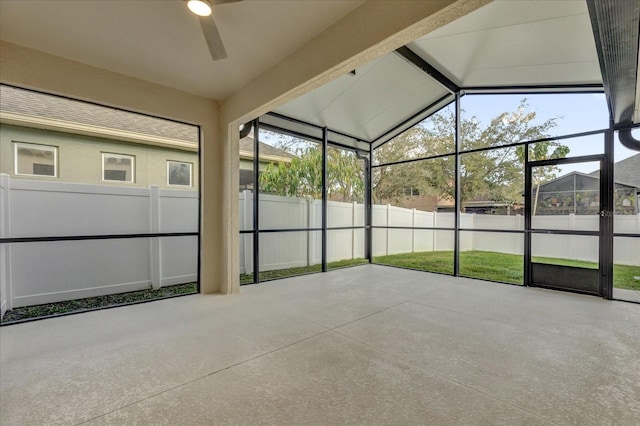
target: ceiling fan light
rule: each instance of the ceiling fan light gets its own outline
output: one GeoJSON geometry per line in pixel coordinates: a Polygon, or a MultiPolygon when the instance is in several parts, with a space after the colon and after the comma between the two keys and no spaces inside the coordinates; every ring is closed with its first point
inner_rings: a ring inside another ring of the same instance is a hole
{"type": "Polygon", "coordinates": [[[207,0],[189,0],[187,3],[189,10],[193,13],[199,16],[210,16],[212,12],[212,7],[207,0]]]}

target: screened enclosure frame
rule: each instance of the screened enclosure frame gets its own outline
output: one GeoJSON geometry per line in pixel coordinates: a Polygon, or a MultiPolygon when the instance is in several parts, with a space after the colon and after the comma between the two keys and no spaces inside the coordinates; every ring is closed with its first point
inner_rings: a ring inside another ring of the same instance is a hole
{"type": "MultiPolygon", "coordinates": [[[[328,272],[328,259],[327,252],[329,231],[346,230],[365,230],[365,258],[369,259],[370,228],[365,225],[370,222],[370,196],[368,188],[370,188],[370,172],[369,151],[365,151],[337,142],[328,140],[330,129],[311,124],[292,118],[273,113],[267,113],[269,115],[320,131],[322,138],[289,130],[270,124],[263,123],[260,118],[253,120],[252,125],[254,137],[253,150],[253,175],[254,187],[252,208],[253,212],[253,220],[252,229],[239,230],[240,235],[253,235],[252,256],[253,260],[252,285],[268,280],[260,280],[260,235],[297,232],[321,232],[321,272],[328,272]],[[260,203],[259,177],[260,169],[260,133],[263,129],[320,143],[322,154],[322,171],[321,190],[322,194],[321,221],[321,227],[291,228],[261,228],[259,219],[260,203]],[[327,173],[327,152],[330,147],[354,152],[358,158],[364,161],[364,176],[365,226],[351,226],[329,227],[327,218],[328,214],[327,173]]],[[[340,132],[334,132],[343,136],[353,137],[340,132]]]]}
{"type": "MultiPolygon", "coordinates": [[[[138,239],[153,239],[185,237],[196,237],[197,252],[196,275],[196,292],[200,292],[201,246],[201,215],[202,175],[201,169],[202,159],[202,153],[201,148],[202,138],[200,126],[193,124],[169,118],[156,116],[90,101],[42,91],[10,84],[2,83],[3,86],[37,94],[41,94],[67,100],[110,109],[127,113],[161,120],[191,127],[197,132],[197,157],[194,162],[198,167],[198,176],[192,176],[192,182],[197,182],[198,186],[197,193],[197,232],[164,232],[130,233],[75,235],[53,235],[37,237],[19,237],[0,238],[0,245],[25,244],[31,243],[81,241],[119,240],[138,239]]],[[[107,309],[121,305],[108,306],[85,309],[81,311],[107,309]]],[[[150,299],[126,303],[131,304],[146,303],[155,299],[150,299]]],[[[22,320],[16,322],[27,322],[40,319],[43,317],[35,317],[22,320]]],[[[66,313],[56,314],[54,316],[72,315],[79,312],[71,311],[66,313]]],[[[0,326],[9,325],[15,322],[0,323],[0,326]]],[[[165,298],[179,297],[183,295],[165,296],[165,298]]]]}
{"type": "MultiPolygon", "coordinates": [[[[259,283],[259,237],[260,233],[291,232],[322,232],[322,272],[327,271],[327,231],[331,229],[326,226],[326,150],[329,145],[354,151],[365,156],[365,226],[345,229],[365,229],[365,257],[368,263],[375,263],[373,253],[373,229],[406,229],[453,232],[454,239],[453,273],[449,275],[489,281],[495,280],[464,275],[460,269],[460,241],[462,232],[480,232],[518,234],[523,236],[525,243],[523,249],[523,286],[531,286],[531,278],[527,261],[531,259],[530,243],[531,235],[537,231],[526,228],[521,230],[507,229],[466,229],[460,226],[461,206],[460,162],[462,155],[523,146],[525,154],[523,171],[529,167],[529,147],[537,143],[563,140],[598,135],[603,137],[603,153],[598,156],[602,164],[601,194],[605,208],[600,214],[599,243],[600,263],[602,272],[600,296],[613,300],[613,237],[640,238],[639,234],[615,233],[613,229],[614,158],[613,153],[615,131],[639,127],[638,125],[626,126],[615,125],[609,117],[609,128],[592,130],[501,145],[471,149],[461,149],[461,100],[463,96],[476,96],[502,94],[534,95],[539,94],[567,94],[604,93],[602,85],[591,84],[571,85],[544,85],[492,87],[458,87],[408,49],[401,48],[397,53],[406,57],[430,76],[435,78],[451,92],[438,99],[396,125],[374,140],[365,140],[343,133],[326,126],[322,126],[278,113],[271,112],[253,122],[255,135],[262,128],[322,143],[324,176],[322,189],[323,215],[321,228],[271,229],[258,229],[258,190],[254,199],[254,229],[240,231],[241,234],[254,234],[254,260],[253,283],[259,283]],[[455,182],[454,225],[450,227],[428,227],[382,226],[372,224],[372,193],[373,171],[377,168],[442,158],[453,158],[455,162],[455,182]],[[452,104],[455,112],[455,149],[451,152],[417,158],[406,159],[383,164],[375,164],[375,151],[397,136],[452,104]],[[327,135],[331,132],[350,138],[355,143],[347,144],[330,141],[327,135]],[[283,121],[295,123],[297,127],[293,130],[269,123],[271,116],[283,121]],[[322,138],[300,131],[301,126],[322,132],[322,138]],[[360,149],[361,144],[368,144],[369,150],[360,149]]],[[[254,180],[258,183],[258,139],[256,137],[254,159],[254,180]]],[[[530,195],[525,194],[525,210],[530,204],[530,195]]],[[[514,284],[501,281],[494,281],[507,284],[514,284]]]]}

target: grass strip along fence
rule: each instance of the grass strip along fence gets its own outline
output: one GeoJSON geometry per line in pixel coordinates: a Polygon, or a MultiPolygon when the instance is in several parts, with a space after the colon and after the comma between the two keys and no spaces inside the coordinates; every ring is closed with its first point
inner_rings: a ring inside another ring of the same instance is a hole
{"type": "MultiPolygon", "coordinates": [[[[496,252],[474,251],[465,251],[460,253],[460,274],[469,277],[522,285],[524,280],[523,261],[523,256],[496,252]]],[[[453,274],[453,251],[436,251],[401,254],[375,257],[373,262],[378,264],[402,267],[433,272],[453,274]]],[[[640,290],[640,266],[614,264],[614,287],[619,289],[640,290]]],[[[557,258],[539,257],[532,257],[534,262],[595,269],[598,267],[597,263],[584,261],[557,258]]]]}
{"type": "MultiPolygon", "coordinates": [[[[156,290],[151,289],[68,301],[18,308],[8,311],[2,319],[2,323],[17,322],[29,319],[109,307],[196,293],[196,283],[185,284],[163,287],[156,290]]],[[[523,256],[496,252],[474,251],[465,251],[460,253],[460,274],[469,277],[523,285],[523,256]]],[[[418,252],[374,257],[374,263],[384,265],[395,266],[438,273],[453,274],[453,251],[437,251],[435,252],[418,252]]],[[[634,266],[615,264],[614,269],[614,288],[640,291],[640,266],[634,266]]],[[[312,273],[321,271],[321,264],[315,265],[260,272],[260,281],[266,281],[312,273]]],[[[533,262],[597,269],[597,264],[593,262],[545,257],[534,257],[533,262]]],[[[365,258],[338,261],[328,263],[328,269],[334,269],[359,265],[367,263],[365,258]]],[[[253,283],[253,274],[240,274],[240,285],[253,283]]]]}
{"type": "Polygon", "coordinates": [[[16,322],[41,317],[46,317],[76,312],[80,312],[102,308],[124,305],[146,301],[158,300],[182,295],[195,294],[197,287],[196,283],[183,284],[164,287],[157,289],[149,289],[123,293],[72,300],[25,307],[16,308],[6,312],[2,319],[2,323],[16,322]]]}
{"type": "MultiPolygon", "coordinates": [[[[260,282],[302,275],[310,273],[321,272],[321,264],[311,265],[312,266],[297,267],[268,271],[259,272],[260,282]]],[[[328,269],[335,269],[359,265],[369,263],[365,258],[357,258],[330,262],[327,265],[328,269]]],[[[240,285],[253,284],[253,274],[240,274],[240,285]]]]}

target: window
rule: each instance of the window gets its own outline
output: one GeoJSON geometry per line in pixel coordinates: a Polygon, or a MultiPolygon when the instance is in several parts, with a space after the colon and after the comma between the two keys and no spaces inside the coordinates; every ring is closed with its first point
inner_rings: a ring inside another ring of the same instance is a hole
{"type": "Polygon", "coordinates": [[[405,187],[404,190],[404,195],[407,197],[418,196],[420,195],[419,190],[418,188],[412,187],[405,187]]]}
{"type": "Polygon", "coordinates": [[[134,182],[134,156],[126,155],[107,153],[102,153],[103,165],[103,181],[111,181],[134,182]]]}
{"type": "Polygon", "coordinates": [[[185,186],[192,186],[192,163],[185,162],[171,161],[167,161],[167,179],[168,185],[185,186]]]}
{"type": "Polygon", "coordinates": [[[41,145],[24,143],[15,143],[15,174],[20,175],[44,176],[57,177],[57,152],[58,148],[54,146],[41,145]]]}

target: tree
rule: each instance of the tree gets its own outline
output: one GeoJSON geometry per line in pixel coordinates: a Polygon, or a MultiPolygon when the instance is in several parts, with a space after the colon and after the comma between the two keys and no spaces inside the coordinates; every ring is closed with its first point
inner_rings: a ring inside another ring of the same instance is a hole
{"type": "MultiPolygon", "coordinates": [[[[295,155],[290,163],[271,163],[261,172],[259,180],[260,188],[262,192],[285,196],[298,197],[309,197],[316,199],[322,199],[322,149],[315,144],[311,145],[301,140],[282,135],[275,146],[295,155]]],[[[329,147],[327,155],[327,193],[330,198],[337,198],[343,201],[358,201],[362,202],[364,193],[364,178],[363,164],[353,152],[336,149],[329,147]]]]}
{"type": "MultiPolygon", "coordinates": [[[[549,141],[547,142],[540,142],[533,145],[529,150],[529,161],[536,161],[560,158],[565,158],[569,152],[569,148],[556,142],[549,141]]],[[[559,169],[554,166],[545,166],[541,167],[537,167],[533,170],[532,177],[532,183],[536,187],[532,211],[532,215],[535,216],[538,204],[540,187],[542,182],[549,181],[555,178],[559,169]]],[[[524,162],[524,146],[518,147],[517,154],[520,161],[524,162]]]]}
{"type": "MultiPolygon", "coordinates": [[[[550,129],[556,126],[558,118],[551,118],[540,124],[535,124],[536,114],[523,99],[515,111],[502,113],[494,117],[485,128],[475,116],[461,119],[462,151],[491,147],[495,149],[464,154],[460,155],[460,188],[463,205],[474,200],[489,200],[510,204],[520,204],[524,188],[524,146],[499,148],[506,145],[547,137],[550,129]]],[[[373,183],[374,202],[396,203],[409,194],[428,195],[453,201],[455,185],[455,156],[445,156],[432,159],[374,168],[373,183]]],[[[319,146],[302,140],[281,135],[275,146],[297,156],[289,163],[272,163],[260,175],[260,191],[287,196],[321,198],[322,152],[319,146]]],[[[386,164],[406,160],[455,152],[455,115],[452,109],[446,108],[406,131],[376,150],[374,154],[375,164],[386,164]]],[[[362,201],[364,190],[363,165],[353,152],[330,148],[328,152],[328,196],[346,201],[362,201]]],[[[565,157],[570,149],[554,140],[531,145],[530,160],[565,157]]],[[[553,167],[537,168],[533,181],[538,187],[542,181],[554,178],[559,170],[553,167]]]]}
{"type": "MultiPolygon", "coordinates": [[[[492,119],[488,126],[483,127],[475,116],[461,119],[462,151],[491,147],[498,149],[462,154],[460,158],[460,188],[463,205],[473,200],[489,200],[511,204],[520,202],[524,187],[523,146],[500,148],[505,145],[547,137],[549,130],[557,125],[557,118],[551,118],[540,124],[535,124],[536,113],[528,110],[528,103],[523,99],[515,111],[502,113],[492,119]]],[[[450,200],[454,200],[455,178],[455,167],[454,156],[380,167],[374,173],[374,201],[398,202],[408,184],[419,189],[420,194],[431,195],[450,200]]],[[[445,109],[395,138],[374,152],[375,164],[385,164],[410,159],[454,152],[455,115],[451,109],[445,109]]],[[[569,148],[553,141],[533,144],[533,159],[565,157],[569,148]]],[[[538,181],[549,178],[557,173],[556,168],[545,168],[538,181]]]]}

